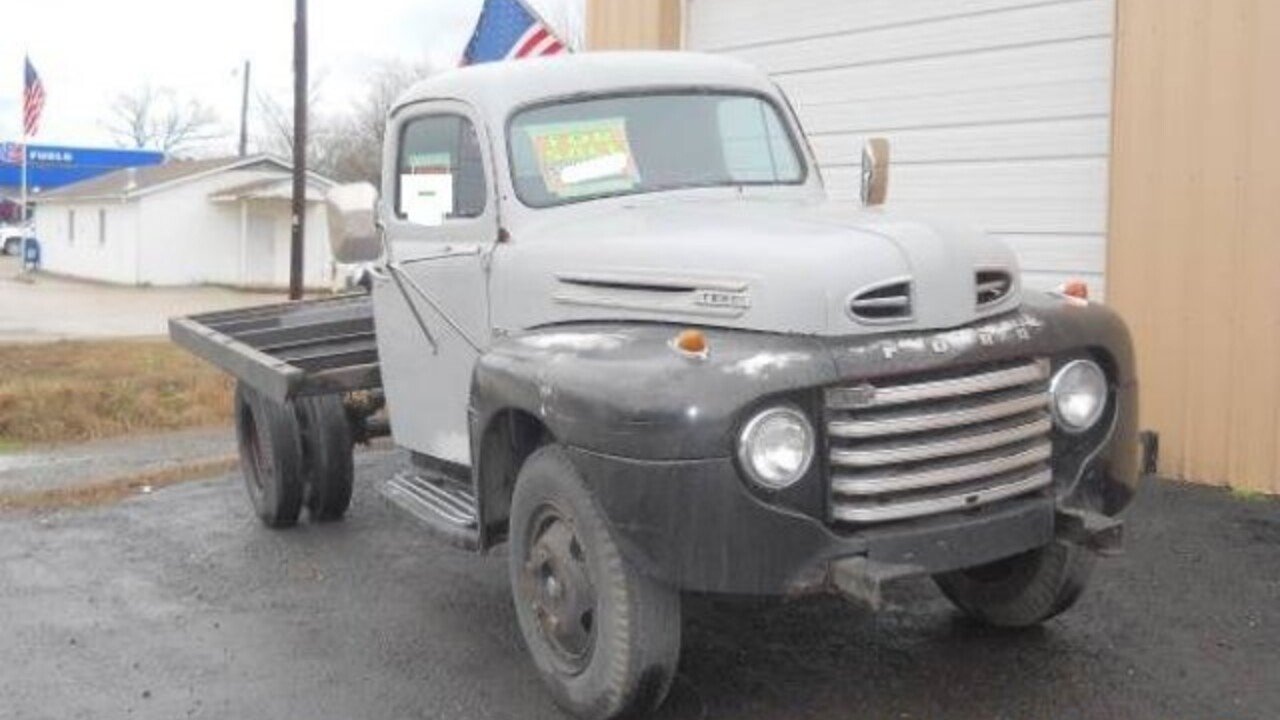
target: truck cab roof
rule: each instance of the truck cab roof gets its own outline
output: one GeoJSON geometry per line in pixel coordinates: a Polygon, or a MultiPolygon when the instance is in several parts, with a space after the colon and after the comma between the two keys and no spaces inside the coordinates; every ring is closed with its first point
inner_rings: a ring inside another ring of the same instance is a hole
{"type": "Polygon", "coordinates": [[[414,84],[395,104],[392,114],[409,105],[427,100],[450,99],[466,102],[491,119],[504,120],[514,109],[543,100],[579,95],[626,92],[645,89],[701,87],[737,89],[771,94],[777,91],[768,77],[750,64],[724,56],[687,52],[621,51],[580,53],[528,59],[517,62],[490,63],[443,72],[414,84]]]}

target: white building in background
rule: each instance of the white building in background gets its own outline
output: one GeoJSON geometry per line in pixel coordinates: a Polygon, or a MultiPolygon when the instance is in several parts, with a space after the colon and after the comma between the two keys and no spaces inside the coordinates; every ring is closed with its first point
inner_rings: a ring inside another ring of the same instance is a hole
{"type": "MultiPolygon", "coordinates": [[[[37,199],[36,236],[41,243],[42,269],[58,274],[129,285],[187,285],[212,284],[247,288],[275,288],[288,286],[291,236],[291,165],[270,155],[171,162],[156,166],[118,171],[43,194],[37,199]]],[[[336,273],[329,248],[327,220],[322,200],[332,181],[314,174],[308,177],[304,282],[307,287],[329,287],[336,273]]]]}

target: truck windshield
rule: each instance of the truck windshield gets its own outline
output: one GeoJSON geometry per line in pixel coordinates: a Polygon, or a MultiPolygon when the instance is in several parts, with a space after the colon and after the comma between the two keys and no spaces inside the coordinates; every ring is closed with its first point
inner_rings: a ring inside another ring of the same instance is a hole
{"type": "Polygon", "coordinates": [[[806,169],[792,137],[774,104],[761,96],[727,93],[692,92],[593,98],[540,106],[517,113],[510,123],[509,148],[514,186],[523,203],[537,208],[610,196],[644,193],[690,187],[795,184],[803,182],[806,169]]]}

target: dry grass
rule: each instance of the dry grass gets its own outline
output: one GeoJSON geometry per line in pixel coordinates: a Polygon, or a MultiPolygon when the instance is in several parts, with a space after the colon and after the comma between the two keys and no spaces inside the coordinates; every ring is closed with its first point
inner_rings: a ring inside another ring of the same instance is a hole
{"type": "Polygon", "coordinates": [[[165,340],[126,340],[122,341],[70,341],[42,344],[0,346],[0,447],[26,443],[78,441],[121,435],[138,431],[155,431],[219,425],[230,422],[232,382],[228,377],[165,340]]]}

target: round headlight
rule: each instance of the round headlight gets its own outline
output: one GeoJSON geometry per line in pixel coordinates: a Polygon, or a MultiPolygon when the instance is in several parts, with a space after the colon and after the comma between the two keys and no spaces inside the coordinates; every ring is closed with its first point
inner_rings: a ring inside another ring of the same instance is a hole
{"type": "Polygon", "coordinates": [[[770,489],[784,488],[798,481],[806,472],[813,458],[815,444],[813,429],[804,413],[793,407],[783,406],[764,410],[753,417],[744,427],[739,438],[738,455],[744,468],[754,482],[770,489]]]}
{"type": "Polygon", "coordinates": [[[1050,389],[1055,419],[1060,428],[1068,432],[1077,433],[1085,431],[1094,425],[1102,415],[1107,403],[1108,388],[1105,374],[1097,364],[1088,360],[1074,360],[1062,367],[1052,379],[1050,389]]]}

